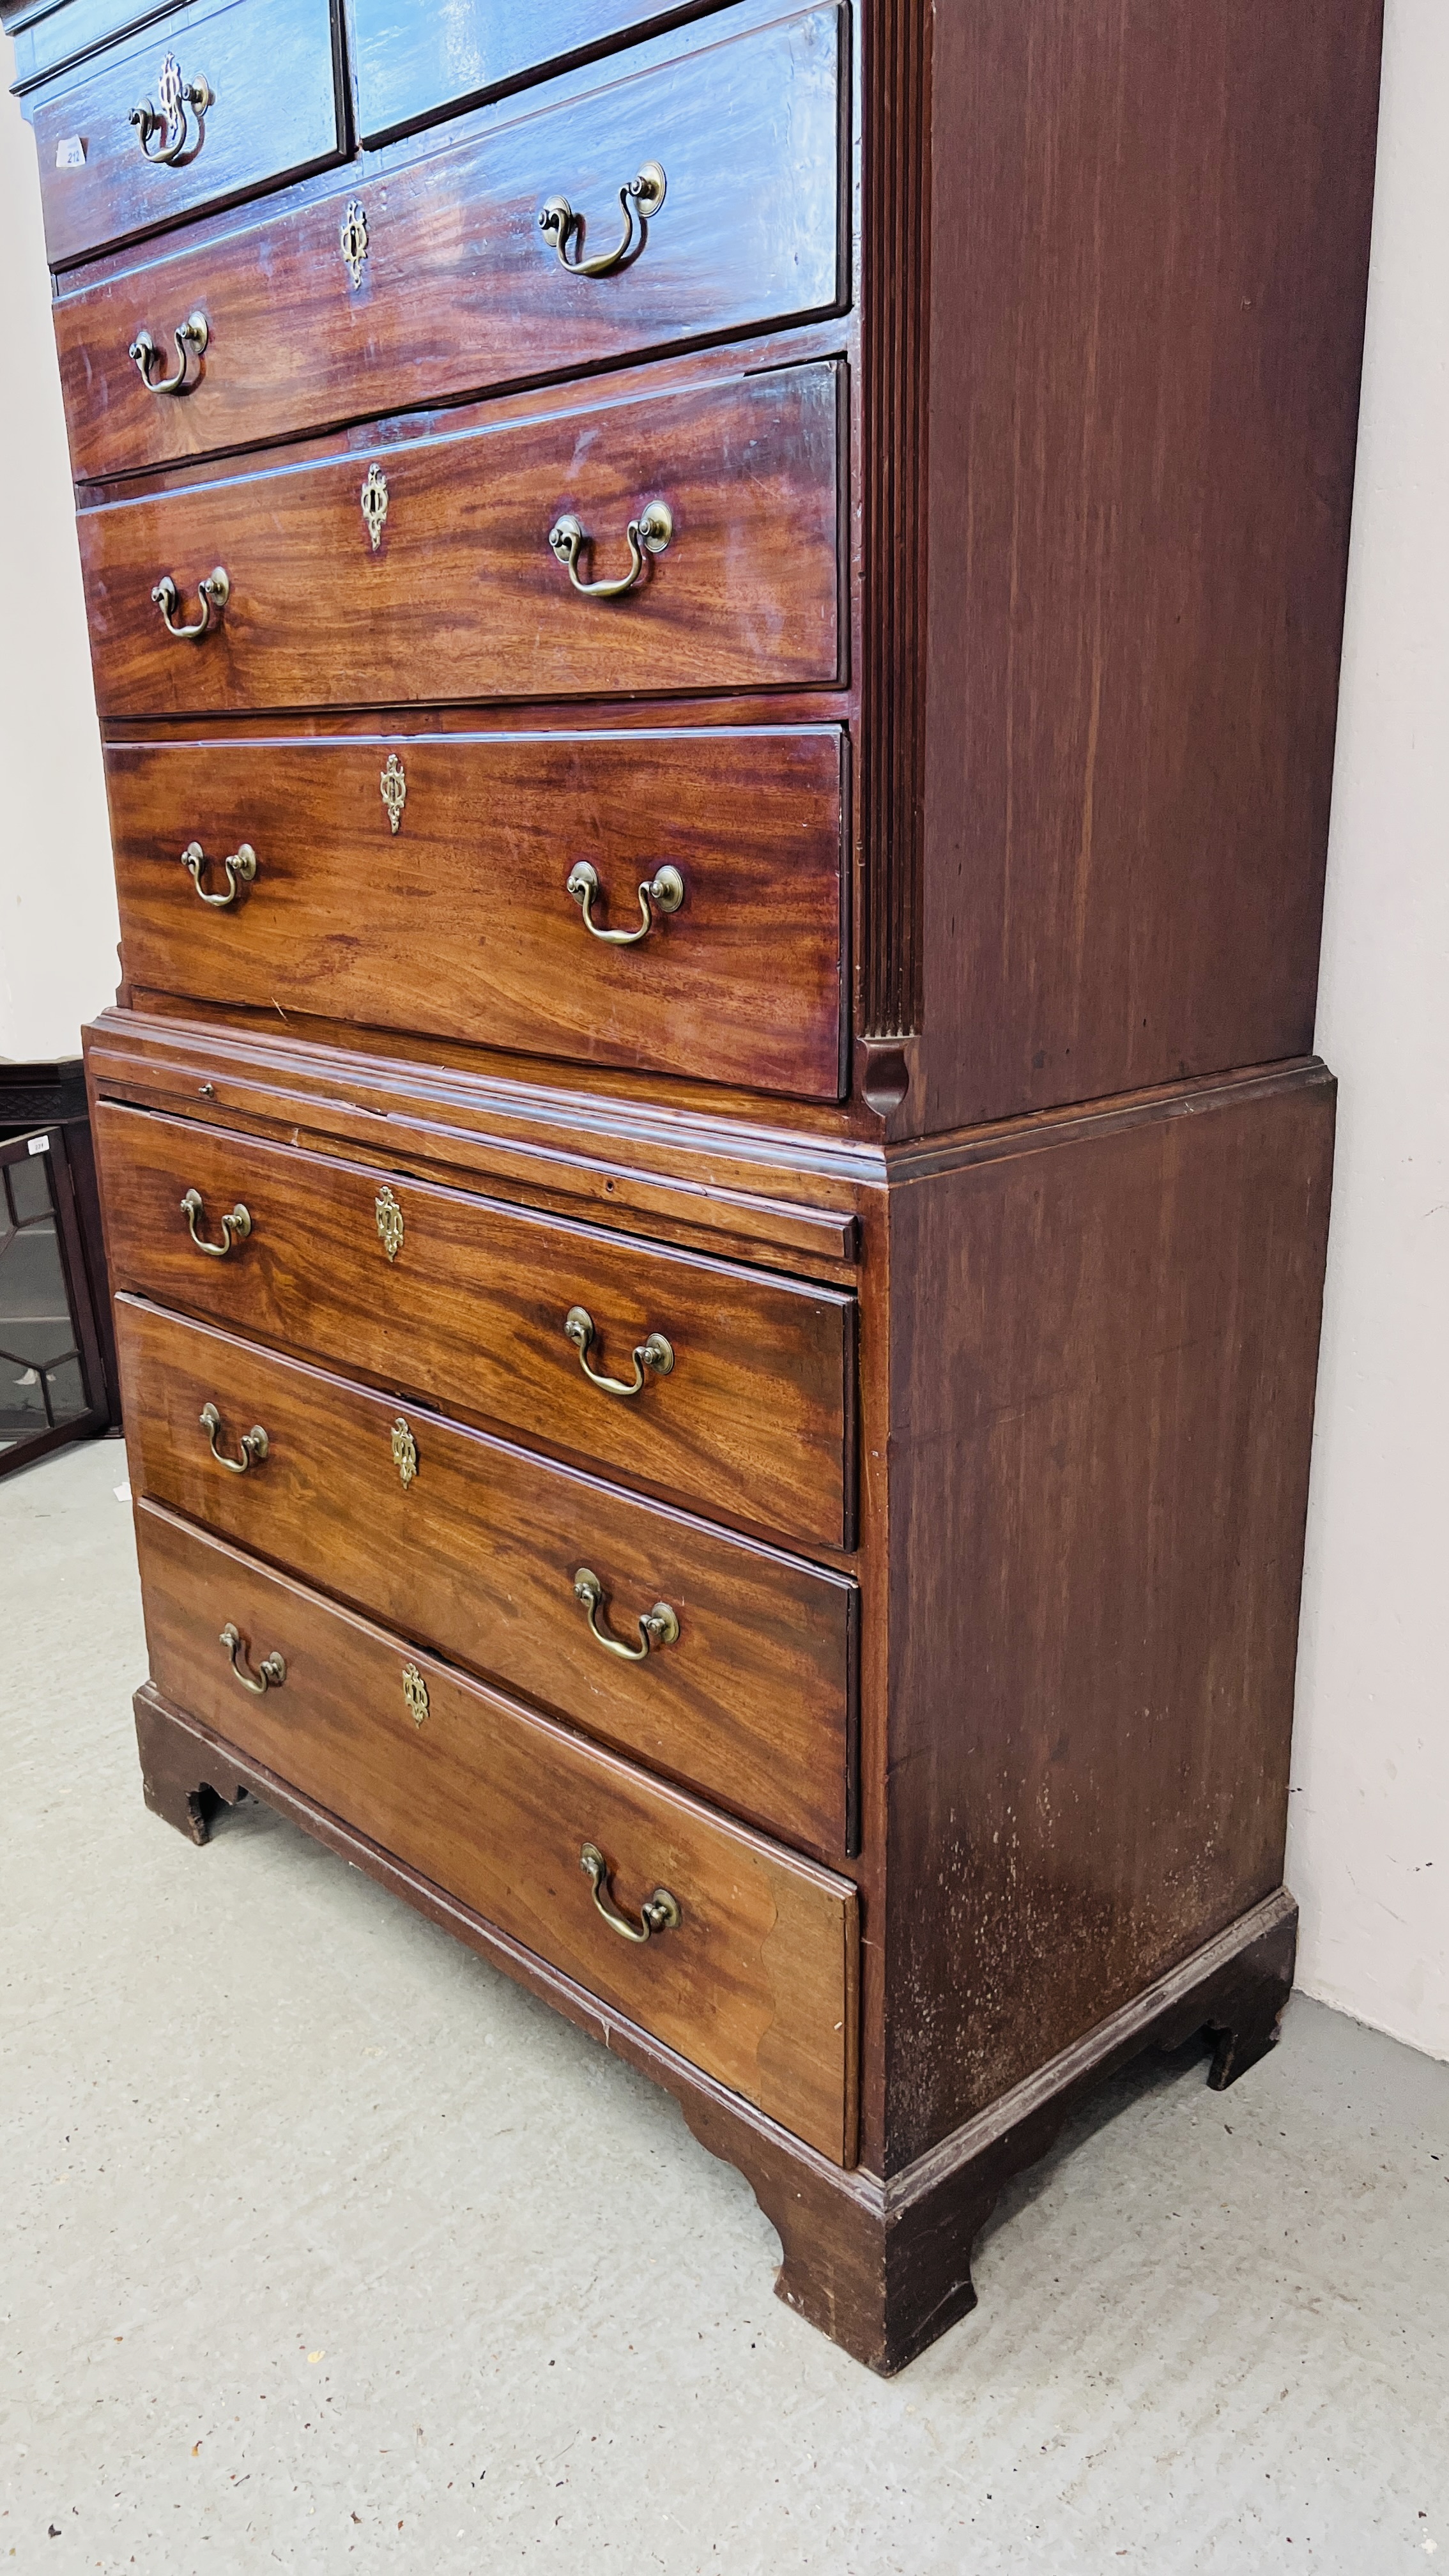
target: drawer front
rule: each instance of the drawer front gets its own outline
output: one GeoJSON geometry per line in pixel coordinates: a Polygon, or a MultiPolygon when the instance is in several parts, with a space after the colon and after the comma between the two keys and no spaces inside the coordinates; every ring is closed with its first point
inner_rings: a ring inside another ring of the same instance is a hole
{"type": "Polygon", "coordinates": [[[343,158],[344,135],[331,0],[235,0],[211,15],[168,20],[145,36],[84,65],[70,84],[49,92],[33,111],[48,259],[62,268],[104,248],[343,158]],[[132,112],[145,103],[155,113],[152,125],[132,122],[132,112]],[[184,94],[188,89],[213,93],[201,112],[184,94]]]}
{"type": "Polygon", "coordinates": [[[114,717],[237,709],[667,692],[833,682],[839,673],[837,365],[828,362],[520,420],[205,484],[81,512],[79,524],[99,707],[114,717]],[[629,596],[581,596],[549,536],[566,519],[586,532],[578,577],[609,582],[645,567],[629,596]],[[210,631],[186,641],[169,635],[151,595],[164,575],[175,583],[174,623],[211,617],[210,631]],[[667,550],[651,554],[626,533],[662,502],[673,520],[667,550]],[[230,589],[220,613],[200,609],[197,585],[220,566],[230,589]]]}
{"type": "Polygon", "coordinates": [[[279,1565],[791,1841],[834,1857],[851,1847],[853,1816],[855,1586],[845,1579],[656,1507],[503,1443],[221,1333],[121,1298],[116,1310],[133,1488],[279,1565]],[[679,1631],[649,1644],[638,1621],[665,1602],[679,1631]],[[597,1575],[603,1596],[592,1605],[577,1595],[580,1570],[597,1575]]]}
{"type": "Polygon", "coordinates": [[[469,1412],[710,1513],[825,1546],[846,1544],[853,1301],[847,1296],[560,1222],[394,1173],[323,1158],[196,1124],[103,1104],[93,1122],[104,1173],[113,1282],[315,1356],[337,1360],[406,1397],[469,1412]],[[198,1250],[188,1230],[221,1242],[223,1215],[241,1202],[251,1221],[222,1258],[198,1250]],[[591,1318],[594,1337],[581,1356],[563,1329],[574,1308],[591,1318]],[[615,1396],[589,1381],[581,1361],[621,1386],[640,1382],[637,1396],[615,1396]],[[669,1345],[658,1368],[633,1360],[658,1335],[669,1345]],[[190,1220],[180,1203],[194,1189],[203,1203],[190,1220]],[[389,1259],[379,1226],[397,1246],[389,1259]]]}
{"type": "Polygon", "coordinates": [[[843,736],[834,729],[676,734],[613,733],[108,747],[107,766],[127,978],[137,988],[449,1038],[829,1100],[842,1093],[843,736]],[[587,918],[568,886],[579,863],[594,871],[587,918]],[[244,850],[253,854],[250,880],[222,864],[244,850]],[[671,868],[660,901],[639,893],[671,868]],[[206,863],[189,872],[181,853],[200,849],[206,863]]]}
{"type": "Polygon", "coordinates": [[[161,1693],[838,2162],[853,2160],[857,1893],[848,1882],[785,1851],[278,1576],[143,1503],[137,1521],[151,1669],[161,1693]],[[656,1938],[631,1943],[602,1919],[580,1857],[592,1845],[608,1866],[604,1896],[633,1921],[656,1888],[674,1897],[680,1920],[656,1938]],[[276,1655],[286,1672],[272,1687],[244,1688],[221,1633],[235,1631],[235,1664],[255,1682],[276,1655]]]}
{"type": "Polygon", "coordinates": [[[516,0],[450,0],[446,10],[426,7],[399,8],[396,0],[348,0],[350,51],[356,74],[359,134],[368,145],[483,97],[496,94],[645,30],[679,11],[658,0],[556,0],[545,14],[524,10],[516,0]]]}
{"type": "Polygon", "coordinates": [[[377,414],[827,310],[842,300],[840,10],[816,8],[448,147],[427,152],[265,222],[183,249],[55,306],[74,469],[79,477],[114,474],[329,426],[363,410],[377,414]],[[565,242],[570,260],[594,261],[623,238],[620,191],[651,161],[665,170],[665,199],[618,269],[597,277],[566,270],[538,222],[546,201],[562,194],[585,224],[565,242]],[[149,392],[128,352],[145,332],[150,378],[180,384],[175,396],[149,392]],[[174,334],[197,311],[208,326],[205,350],[184,352],[174,334]]]}

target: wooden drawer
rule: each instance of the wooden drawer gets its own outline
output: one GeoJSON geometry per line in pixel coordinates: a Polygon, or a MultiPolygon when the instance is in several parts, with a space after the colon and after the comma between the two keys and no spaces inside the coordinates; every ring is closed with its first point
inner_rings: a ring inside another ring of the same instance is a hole
{"type": "Polygon", "coordinates": [[[396,0],[348,0],[350,51],[356,74],[358,126],[362,142],[371,144],[618,43],[684,11],[659,0],[555,0],[545,15],[525,10],[514,0],[450,0],[446,11],[416,6],[400,10],[396,0]]]}
{"type": "Polygon", "coordinates": [[[76,475],[111,475],[551,374],[831,309],[844,295],[841,210],[842,12],[835,5],[807,10],[498,127],[495,117],[446,149],[422,151],[283,214],[181,250],[57,303],[55,319],[76,475]],[[568,256],[592,259],[623,234],[619,191],[650,161],[664,167],[667,193],[640,246],[617,271],[596,278],[567,272],[540,229],[540,208],[561,192],[588,225],[568,256]],[[128,353],[142,331],[154,344],[153,377],[178,376],[177,327],[198,311],[208,325],[205,351],[188,355],[176,397],[149,393],[128,353]],[[348,267],[340,237],[354,206],[365,224],[365,256],[348,267]]]}
{"type": "Polygon", "coordinates": [[[470,699],[510,699],[832,683],[840,671],[838,366],[825,362],[622,400],[604,400],[527,421],[517,417],[310,464],[279,467],[83,511],[79,519],[98,703],[111,716],[470,699]],[[580,572],[595,581],[623,578],[632,562],[626,529],[662,500],[674,521],[666,552],[633,551],[647,569],[628,597],[580,596],[549,540],[566,515],[596,541],[580,572]],[[226,605],[199,641],[170,636],[151,593],[165,575],[176,583],[178,619],[198,620],[198,583],[221,566],[230,583],[226,605]],[[382,477],[387,518],[370,530],[361,499],[382,477]]]}
{"type": "Polygon", "coordinates": [[[857,1900],[853,1885],[763,1839],[207,1537],[143,1503],[136,1518],[152,1676],[167,1697],[842,2164],[854,2157],[857,1900]],[[608,1863],[606,1894],[633,1919],[656,1888],[676,1899],[679,1923],[646,1942],[629,1942],[601,1919],[579,1856],[588,1844],[608,1863]],[[221,1633],[237,1631],[236,1663],[256,1681],[267,1659],[281,1655],[286,1675],[272,1687],[243,1688],[221,1633]]]}
{"type": "Polygon", "coordinates": [[[233,0],[211,15],[172,17],[140,38],[87,61],[73,78],[42,95],[32,109],[49,261],[60,269],[102,249],[342,159],[346,143],[331,0],[233,0]],[[214,93],[202,116],[182,99],[144,145],[131,111],[146,101],[160,119],[173,72],[183,90],[197,85],[214,93]],[[175,162],[149,158],[171,146],[181,148],[175,162]]]}
{"type": "Polygon", "coordinates": [[[843,736],[834,728],[682,733],[566,733],[108,747],[107,767],[127,978],[137,988],[424,1033],[522,1051],[832,1100],[843,1091],[843,736]],[[579,861],[595,870],[591,917],[610,932],[642,928],[639,888],[672,866],[684,891],[672,914],[650,902],[650,933],[626,948],[592,936],[567,883],[579,861]],[[247,849],[256,867],[228,905],[224,859],[247,849]],[[192,879],[180,855],[199,846],[207,862],[192,879]]]}
{"type": "Polygon", "coordinates": [[[799,1845],[837,1856],[853,1843],[856,1588],[849,1580],[664,1510],[500,1442],[374,1392],[123,1297],[116,1307],[133,1487],[571,1722],[799,1845]],[[610,1640],[641,1649],[640,1616],[667,1602],[679,1633],[632,1662],[597,1642],[575,1584],[580,1568],[596,1574],[604,1590],[592,1618],[610,1640]],[[259,1425],[267,1439],[242,1446],[259,1425]]]}
{"type": "Polygon", "coordinates": [[[852,1298],[580,1226],[375,1168],[315,1156],[211,1127],[102,1103],[93,1124],[104,1170],[112,1281],[301,1351],[339,1361],[406,1397],[474,1414],[711,1513],[826,1547],[847,1544],[853,1443],[852,1298]],[[197,1232],[219,1242],[223,1213],[244,1205],[251,1227],[220,1259],[195,1248],[181,1201],[192,1188],[202,1195],[197,1232]],[[563,1325],[575,1307],[594,1321],[589,1365],[622,1385],[642,1376],[641,1393],[627,1400],[591,1384],[563,1325]],[[673,1350],[673,1368],[640,1368],[630,1357],[660,1334],[673,1350]],[[384,1217],[402,1222],[397,1254],[389,1260],[379,1233],[384,1217]]]}

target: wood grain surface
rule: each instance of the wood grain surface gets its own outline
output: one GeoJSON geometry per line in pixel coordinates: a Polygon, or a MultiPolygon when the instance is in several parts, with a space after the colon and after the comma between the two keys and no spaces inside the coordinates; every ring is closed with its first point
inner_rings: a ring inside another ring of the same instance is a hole
{"type": "Polygon", "coordinates": [[[1242,1094],[1160,1107],[1077,1143],[1063,1139],[916,1180],[892,1194],[891,1803],[887,1884],[889,2171],[911,2160],[1275,1889],[1282,1879],[1300,1580],[1331,1169],[1334,1086],[1321,1067],[1242,1094]]]}
{"type": "Polygon", "coordinates": [[[83,511],[79,523],[98,702],[104,715],[128,715],[688,690],[834,682],[840,664],[838,367],[827,362],[618,401],[593,393],[576,410],[379,445],[376,452],[245,474],[83,511]],[[551,549],[548,534],[563,513],[575,514],[593,542],[580,577],[613,581],[629,571],[628,525],[656,498],[674,513],[673,540],[627,598],[581,597],[551,549]],[[219,564],[230,574],[231,597],[217,628],[197,643],[168,636],[150,592],[169,573],[193,617],[197,582],[219,564]],[[359,499],[373,463],[386,475],[389,513],[374,549],[359,499]]]}
{"type": "Polygon", "coordinates": [[[592,94],[538,109],[521,100],[511,122],[476,118],[464,138],[409,147],[301,204],[176,248],[154,261],[61,298],[54,314],[76,475],[109,476],[539,377],[579,373],[605,362],[831,309],[842,297],[842,11],[832,4],[709,44],[703,30],[676,60],[611,79],[592,94]],[[568,257],[592,259],[623,236],[619,194],[648,160],[665,168],[665,204],[620,269],[596,279],[566,272],[539,227],[544,200],[562,193],[584,221],[568,257]],[[209,343],[177,398],[148,394],[127,352],[144,327],[171,371],[175,328],[199,308],[208,320],[209,343]],[[340,225],[354,203],[367,222],[367,251],[354,286],[339,243],[340,225]]]}
{"type": "Polygon", "coordinates": [[[848,1882],[719,1817],[672,1789],[144,1503],[136,1512],[152,1670],[160,1691],[632,2018],[840,2164],[854,2157],[856,1889],[848,1882]],[[681,1924],[646,1944],[629,1944],[600,1918],[579,1859],[586,1841],[605,1853],[614,1903],[632,1915],[661,1884],[679,1900],[681,1924]],[[286,1681],[258,1697],[242,1687],[218,1638],[228,1622],[240,1629],[252,1673],[274,1652],[285,1657],[286,1681]],[[426,1684],[426,1714],[416,1723],[402,1685],[409,1665],[426,1684]]]}
{"type": "Polygon", "coordinates": [[[852,1839],[856,1591],[851,1581],[648,1503],[383,1395],[124,1297],[117,1301],[133,1488],[395,1628],[794,1843],[836,1859],[852,1839]],[[584,1565],[606,1585],[605,1632],[638,1648],[638,1617],[664,1598],[679,1619],[679,1639],[635,1664],[609,1654],[591,1636],[573,1581],[584,1565]],[[259,1423],[268,1436],[267,1456],[240,1475],[217,1464],[200,1413],[215,1404],[221,1453],[241,1457],[240,1436],[259,1423]],[[405,1420],[415,1461],[404,1485],[391,1440],[405,1420]]]}
{"type": "MultiPolygon", "coordinates": [[[[1312,1040],[1367,281],[1379,69],[1381,1],[1131,0],[967,0],[935,13],[928,503],[930,550],[924,768],[921,1048],[911,1126],[929,1131],[1307,1052],[1312,1040]]],[[[878,853],[892,884],[910,878],[898,833],[878,853]]],[[[905,692],[924,669],[919,648],[900,662],[905,692]]]]}
{"type": "Polygon", "coordinates": [[[516,0],[450,0],[446,15],[428,7],[397,7],[397,0],[347,0],[349,43],[357,80],[359,132],[369,144],[491,93],[502,92],[535,75],[643,34],[650,26],[684,13],[677,0],[558,0],[542,15],[519,9],[516,0]]]}
{"type": "Polygon", "coordinates": [[[853,1298],[560,1222],[378,1167],[363,1167],[173,1119],[102,1105],[93,1124],[106,1188],[112,1281],[309,1355],[340,1361],[402,1396],[472,1413],[713,1514],[830,1547],[848,1543],[849,1470],[853,1469],[853,1298]],[[594,1318],[593,1369],[628,1381],[633,1350],[661,1331],[674,1347],[673,1371],[646,1376],[637,1400],[617,1399],[588,1382],[562,1325],[575,1304],[594,1318]],[[205,1201],[200,1230],[219,1241],[221,1213],[242,1201],[253,1223],[227,1258],[209,1258],[193,1246],[179,1202],[189,1187],[205,1201]],[[374,1201],[386,1186],[403,1212],[403,1245],[390,1262],[379,1238],[374,1201]]]}
{"type": "Polygon", "coordinates": [[[126,975],[139,988],[604,1063],[831,1100],[842,1090],[844,736],[827,728],[655,734],[608,732],[108,747],[107,766],[126,975]],[[566,883],[576,860],[594,865],[602,888],[594,915],[605,928],[639,928],[638,887],[668,863],[684,878],[685,902],[632,948],[592,939],[566,883]],[[206,854],[205,891],[226,891],[220,860],[245,844],[256,852],[256,876],[229,908],[203,904],[179,855],[198,838],[206,854]],[[395,833],[380,791],[387,763],[401,765],[406,798],[395,833]]]}
{"type": "Polygon", "coordinates": [[[334,55],[333,10],[330,0],[234,0],[208,16],[189,12],[82,64],[73,79],[48,87],[32,108],[49,261],[62,269],[105,247],[172,224],[341,158],[345,130],[334,55]],[[195,111],[190,109],[186,158],[172,166],[148,161],[129,113],[143,99],[159,111],[161,65],[174,54],[185,83],[204,77],[214,93],[198,149],[195,111]],[[73,144],[84,157],[72,167],[66,157],[73,144]]]}

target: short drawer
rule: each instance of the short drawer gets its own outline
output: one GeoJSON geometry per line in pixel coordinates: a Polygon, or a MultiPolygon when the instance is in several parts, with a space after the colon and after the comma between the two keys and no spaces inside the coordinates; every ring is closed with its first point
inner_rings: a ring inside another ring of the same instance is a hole
{"type": "Polygon", "coordinates": [[[116,1310],[133,1488],[266,1558],[788,1840],[834,1858],[854,1845],[856,1586],[845,1578],[666,1510],[482,1434],[224,1334],[122,1297],[116,1310]]]}
{"type": "Polygon", "coordinates": [[[839,1098],[843,1084],[843,734],[825,727],[680,733],[613,732],[108,746],[107,767],[127,977],[135,988],[459,1039],[508,1049],[822,1099],[839,1098]]]}
{"type": "Polygon", "coordinates": [[[338,81],[338,50],[331,0],[232,0],[214,14],[168,19],[150,33],[84,63],[73,78],[41,95],[33,109],[48,259],[58,269],[119,243],[342,159],[346,127],[338,81]]]}
{"type": "Polygon", "coordinates": [[[771,1843],[240,1555],[143,1503],[136,1518],[152,1675],[164,1696],[841,2164],[854,2160],[857,1898],[851,1883],[771,1843]],[[639,1931],[644,1906],[663,1896],[654,1937],[631,1941],[601,1910],[639,1931]],[[597,1853],[598,1892],[581,1856],[597,1853]]]}
{"type": "Polygon", "coordinates": [[[841,204],[842,13],[835,5],[810,9],[614,80],[597,93],[498,123],[497,112],[443,150],[418,147],[304,205],[178,250],[58,302],[54,314],[76,476],[114,475],[462,395],[832,309],[845,294],[841,204]],[[621,211],[620,194],[651,164],[664,172],[664,199],[642,226],[621,211]],[[539,216],[560,195],[579,219],[563,240],[567,268],[539,216]],[[622,241],[630,226],[626,257],[603,275],[585,273],[622,241]],[[186,327],[199,313],[206,341],[186,327]]]}
{"type": "Polygon", "coordinates": [[[555,0],[546,13],[526,10],[515,0],[448,0],[448,8],[398,7],[398,0],[348,0],[350,50],[356,70],[359,134],[369,145],[491,94],[499,93],[641,33],[680,10],[665,0],[555,0]]]}
{"type": "Polygon", "coordinates": [[[113,717],[215,710],[546,697],[830,684],[840,671],[838,365],[821,363],[577,407],[524,421],[517,416],[320,462],[272,468],[82,511],[79,520],[98,704],[113,717]],[[575,583],[634,581],[626,595],[583,595],[575,583]]]}
{"type": "Polygon", "coordinates": [[[102,1103],[92,1124],[102,1162],[113,1282],[307,1354],[340,1362],[405,1397],[483,1418],[710,1514],[828,1547],[847,1543],[853,1440],[852,1297],[654,1246],[379,1169],[325,1158],[204,1125],[102,1103]],[[595,1374],[635,1393],[611,1393],[584,1372],[595,1374]]]}

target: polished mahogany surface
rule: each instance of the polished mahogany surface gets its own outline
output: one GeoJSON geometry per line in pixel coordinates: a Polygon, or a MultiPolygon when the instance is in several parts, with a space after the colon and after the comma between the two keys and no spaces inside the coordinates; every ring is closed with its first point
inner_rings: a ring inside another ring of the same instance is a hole
{"type": "Polygon", "coordinates": [[[634,1496],[421,1408],[124,1296],[117,1307],[124,1387],[140,1491],[379,1619],[828,1860],[853,1847],[857,1592],[850,1579],[634,1496]],[[679,1637],[631,1662],[610,1649],[642,1646],[639,1622],[662,1598],[678,1619],[679,1637]],[[581,1567],[597,1575],[605,1591],[594,1634],[575,1586],[581,1567]],[[259,1424],[266,1442],[243,1445],[259,1424]]]}
{"type": "Polygon", "coordinates": [[[139,987],[299,1016],[327,1018],[827,1100],[840,1096],[846,1007],[846,745],[838,728],[597,729],[461,736],[111,744],[106,761],[127,977],[139,987]],[[681,880],[676,910],[647,903],[648,932],[626,947],[611,938],[644,929],[641,896],[664,866],[681,880]],[[256,870],[226,903],[226,857],[251,849],[256,870]],[[592,933],[568,881],[580,862],[593,870],[592,933]],[[207,864],[192,878],[181,855],[199,845],[207,864]]]}
{"type": "Polygon", "coordinates": [[[99,708],[108,717],[426,702],[430,699],[518,699],[834,683],[840,676],[841,370],[826,362],[629,397],[591,389],[576,408],[532,418],[523,403],[487,409],[477,427],[378,442],[375,452],[264,467],[82,511],[79,525],[99,708]],[[168,577],[179,595],[172,623],[198,623],[197,585],[220,565],[230,594],[210,630],[181,641],[168,631],[152,592],[168,577]],[[574,570],[589,585],[638,578],[625,596],[583,595],[550,540],[566,516],[580,524],[585,542],[574,570]],[[662,502],[673,524],[662,552],[630,543],[628,530],[662,502]]]}
{"type": "Polygon", "coordinates": [[[100,249],[162,228],[342,158],[346,125],[334,43],[334,0],[231,0],[221,10],[160,25],[81,65],[74,76],[47,88],[33,110],[48,256],[54,268],[68,268],[100,249]],[[176,67],[178,91],[211,92],[210,103],[166,96],[167,65],[176,67]],[[132,112],[145,105],[162,121],[144,140],[132,112]]]}
{"type": "Polygon", "coordinates": [[[110,476],[534,378],[569,375],[645,353],[830,310],[846,296],[842,111],[849,85],[844,12],[833,4],[740,29],[741,10],[727,13],[712,44],[607,80],[585,95],[473,118],[464,140],[429,135],[283,210],[249,217],[62,296],[54,313],[77,476],[110,476]],[[641,223],[630,210],[626,257],[598,276],[564,264],[539,215],[561,193],[580,219],[563,248],[587,269],[626,238],[619,192],[656,161],[668,184],[658,215],[641,223]],[[175,329],[199,309],[209,327],[205,350],[191,352],[176,396],[149,393],[128,351],[144,329],[159,352],[153,375],[176,374],[175,329]]]}
{"type": "Polygon", "coordinates": [[[110,1257],[115,1283],[362,1371],[398,1393],[457,1407],[667,1495],[803,1543],[848,1545],[852,1504],[854,1299],[832,1290],[549,1220],[382,1166],[364,1166],[178,1120],[104,1106],[94,1132],[108,1196],[110,1257]],[[590,1318],[592,1338],[581,1352],[564,1329],[576,1309],[590,1318]],[[240,1203],[248,1212],[244,1230],[225,1229],[222,1219],[240,1203]],[[656,1334],[668,1345],[662,1365],[647,1357],[656,1334]],[[190,1190],[203,1202],[192,1218],[182,1204],[190,1190]],[[231,1237],[221,1257],[199,1245],[231,1237]]]}
{"type": "Polygon", "coordinates": [[[852,1884],[747,1831],[227,1547],[144,1503],[137,1513],[148,1639],[158,1686],[422,1872],[637,2019],[838,2164],[852,2161],[857,1896],[852,1884]],[[677,1900],[680,1921],[657,1939],[634,1945],[601,1918],[579,1858],[590,1844],[608,1861],[610,1901],[632,1921],[661,1884],[677,1900]],[[279,1656],[286,1672],[269,1688],[262,1668],[279,1656]],[[220,1642],[223,1627],[237,1631],[235,1650],[220,1642]]]}

